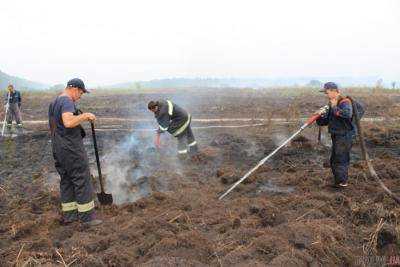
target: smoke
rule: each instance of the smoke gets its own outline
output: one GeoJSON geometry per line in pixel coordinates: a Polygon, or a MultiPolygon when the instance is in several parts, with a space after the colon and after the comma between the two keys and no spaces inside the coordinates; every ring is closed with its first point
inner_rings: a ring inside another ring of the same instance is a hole
{"type": "MultiPolygon", "coordinates": [[[[155,133],[150,131],[135,131],[135,129],[156,129],[158,125],[152,113],[148,111],[147,106],[148,101],[153,100],[168,99],[186,110],[191,114],[201,114],[202,110],[208,109],[209,105],[215,101],[214,96],[204,92],[195,90],[167,90],[160,91],[139,92],[132,98],[128,99],[132,101],[123,107],[118,107],[128,113],[129,117],[144,119],[150,120],[137,121],[132,124],[133,129],[133,133],[126,136],[120,141],[114,144],[108,144],[108,148],[104,148],[102,161],[103,171],[105,175],[107,193],[112,193],[116,204],[135,201],[140,198],[147,196],[154,190],[160,191],[173,189],[172,179],[179,177],[185,179],[191,179],[182,174],[187,166],[183,166],[177,157],[177,140],[168,133],[162,134],[161,139],[163,147],[160,151],[156,150],[153,144],[155,133]]],[[[202,133],[202,138],[208,139],[206,131],[202,133]]],[[[115,136],[108,136],[109,139],[116,140],[115,136]]],[[[194,129],[195,138],[198,139],[196,129],[194,129]]]]}
{"type": "Polygon", "coordinates": [[[269,180],[268,181],[261,183],[257,191],[259,193],[264,192],[283,193],[290,193],[294,191],[294,187],[288,186],[290,187],[277,186],[274,182],[276,181],[269,180]]]}
{"type": "Polygon", "coordinates": [[[260,153],[260,149],[261,150],[259,145],[254,141],[249,141],[249,146],[246,150],[248,156],[251,157],[258,157],[260,153]]]}
{"type": "Polygon", "coordinates": [[[332,145],[332,141],[330,137],[325,133],[321,133],[321,144],[327,147],[331,147],[332,145]]]}
{"type": "Polygon", "coordinates": [[[272,135],[272,140],[274,143],[276,147],[277,147],[284,143],[290,136],[286,134],[280,133],[276,133],[272,135]]]}
{"type": "MultiPolygon", "coordinates": [[[[135,131],[135,129],[152,128],[156,129],[157,124],[154,118],[154,122],[150,121],[141,121],[133,125],[134,129],[132,133],[124,137],[121,141],[114,143],[108,143],[109,139],[115,139],[114,135],[107,137],[107,147],[103,151],[102,163],[104,176],[106,181],[106,191],[113,194],[114,202],[118,204],[129,202],[133,202],[140,198],[148,196],[153,190],[162,191],[168,189],[168,179],[165,178],[166,174],[173,176],[182,175],[182,166],[177,157],[176,144],[176,140],[167,133],[163,134],[161,139],[163,147],[159,152],[154,146],[155,131],[135,131]]],[[[154,116],[147,109],[147,104],[140,103],[131,110],[135,110],[135,114],[145,118],[150,118],[154,116]]]]}
{"type": "Polygon", "coordinates": [[[138,148],[138,143],[137,138],[133,136],[129,136],[119,144],[118,144],[110,151],[106,152],[102,160],[104,168],[103,168],[107,183],[107,191],[113,194],[114,199],[117,204],[123,203],[129,201],[134,201],[141,196],[141,192],[130,192],[127,189],[127,185],[132,182],[138,177],[133,174],[138,174],[130,171],[136,168],[136,164],[128,159],[132,159],[131,155],[135,148],[138,148]]]}

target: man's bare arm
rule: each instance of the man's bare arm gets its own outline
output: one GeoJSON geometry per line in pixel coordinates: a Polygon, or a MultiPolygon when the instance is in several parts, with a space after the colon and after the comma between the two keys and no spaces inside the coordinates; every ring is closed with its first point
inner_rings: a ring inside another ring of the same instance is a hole
{"type": "Polygon", "coordinates": [[[74,115],[74,114],[70,112],[66,112],[62,114],[62,120],[65,128],[73,128],[85,121],[92,121],[96,120],[96,118],[94,114],[90,113],[85,113],[78,115],[74,115]]]}

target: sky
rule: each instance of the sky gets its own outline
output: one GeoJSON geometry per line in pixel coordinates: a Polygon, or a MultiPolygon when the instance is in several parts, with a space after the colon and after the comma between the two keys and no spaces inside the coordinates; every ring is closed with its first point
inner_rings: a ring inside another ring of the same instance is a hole
{"type": "Polygon", "coordinates": [[[333,0],[285,0],[267,1],[245,0],[241,1],[229,0],[185,0],[105,1],[75,0],[61,1],[47,0],[24,0],[2,1],[0,8],[0,70],[9,74],[49,84],[65,83],[72,77],[80,77],[90,85],[101,85],[132,81],[177,77],[217,77],[226,78],[324,76],[379,76],[385,79],[400,79],[400,0],[333,0]]]}

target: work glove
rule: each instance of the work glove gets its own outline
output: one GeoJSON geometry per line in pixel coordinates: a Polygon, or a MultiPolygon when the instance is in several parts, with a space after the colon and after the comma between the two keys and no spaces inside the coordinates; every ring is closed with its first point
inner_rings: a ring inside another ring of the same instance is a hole
{"type": "Polygon", "coordinates": [[[329,110],[329,106],[327,105],[324,106],[319,109],[319,110],[314,113],[316,116],[317,114],[322,116],[326,115],[329,110]]]}

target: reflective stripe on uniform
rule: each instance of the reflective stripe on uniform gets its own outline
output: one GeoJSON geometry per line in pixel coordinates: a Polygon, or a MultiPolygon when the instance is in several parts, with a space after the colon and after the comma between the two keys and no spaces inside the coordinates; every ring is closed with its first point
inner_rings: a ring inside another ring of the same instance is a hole
{"type": "Polygon", "coordinates": [[[162,132],[163,131],[167,131],[169,127],[162,127],[160,124],[159,127],[162,132]]]}
{"type": "Polygon", "coordinates": [[[188,126],[190,123],[191,119],[191,115],[189,113],[188,118],[184,125],[178,129],[178,130],[173,133],[173,137],[174,135],[175,137],[182,133],[188,126]]]}
{"type": "Polygon", "coordinates": [[[190,147],[196,145],[198,143],[195,141],[189,144],[187,145],[190,147]]]}
{"type": "Polygon", "coordinates": [[[171,101],[169,100],[167,100],[168,106],[168,113],[171,117],[173,113],[173,105],[171,101]]]}
{"type": "Polygon", "coordinates": [[[178,150],[178,154],[186,154],[188,152],[186,148],[185,150],[178,150]]]}
{"type": "Polygon", "coordinates": [[[77,204],[78,212],[87,212],[93,209],[94,209],[94,202],[93,200],[85,204],[77,204]]]}
{"type": "Polygon", "coordinates": [[[74,210],[78,209],[77,204],[77,202],[71,202],[67,203],[61,203],[62,208],[62,212],[63,211],[65,212],[74,210]]]}

